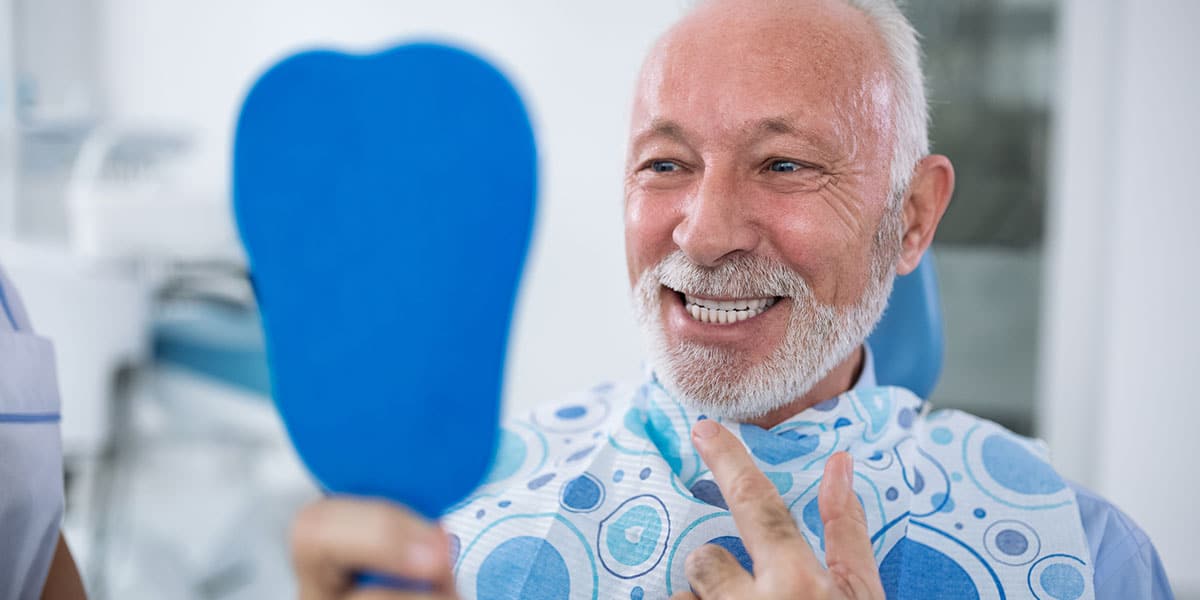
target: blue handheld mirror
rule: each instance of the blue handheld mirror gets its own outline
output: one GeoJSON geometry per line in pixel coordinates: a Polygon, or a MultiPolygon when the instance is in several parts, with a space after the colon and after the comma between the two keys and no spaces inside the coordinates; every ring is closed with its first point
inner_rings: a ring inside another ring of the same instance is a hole
{"type": "Polygon", "coordinates": [[[314,50],[288,57],[263,74],[246,97],[236,128],[233,168],[234,207],[262,315],[274,399],[299,456],[327,492],[389,498],[434,519],[470,493],[485,477],[496,447],[503,370],[511,316],[534,221],[537,172],[535,141],[527,112],[515,88],[497,69],[471,53],[441,44],[406,44],[366,56],[314,50]]]}

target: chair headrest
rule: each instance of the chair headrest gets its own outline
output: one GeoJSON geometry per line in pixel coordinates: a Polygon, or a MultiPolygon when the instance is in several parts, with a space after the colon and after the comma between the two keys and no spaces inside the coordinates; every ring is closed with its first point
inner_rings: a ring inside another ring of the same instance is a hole
{"type": "Polygon", "coordinates": [[[931,251],[927,251],[917,269],[908,275],[897,277],[885,312],[868,341],[875,357],[876,379],[879,384],[902,387],[910,390],[923,399],[928,399],[938,380],[942,367],[944,348],[943,326],[936,271],[931,251]]]}

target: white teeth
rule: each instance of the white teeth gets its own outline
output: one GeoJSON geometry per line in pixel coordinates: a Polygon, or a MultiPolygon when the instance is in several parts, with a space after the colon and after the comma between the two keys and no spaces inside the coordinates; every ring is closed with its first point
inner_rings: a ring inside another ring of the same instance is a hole
{"type": "Polygon", "coordinates": [[[685,307],[692,318],[703,323],[720,324],[731,324],[740,322],[757,316],[769,308],[776,302],[776,298],[761,298],[720,301],[696,298],[688,295],[684,295],[685,307]]]}

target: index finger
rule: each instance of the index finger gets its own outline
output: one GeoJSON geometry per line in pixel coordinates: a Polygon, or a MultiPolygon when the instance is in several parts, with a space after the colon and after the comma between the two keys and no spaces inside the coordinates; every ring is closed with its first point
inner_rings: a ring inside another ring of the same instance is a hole
{"type": "Polygon", "coordinates": [[[758,468],[746,450],[733,434],[717,423],[706,419],[696,424],[693,429],[693,441],[704,462],[712,472],[727,504],[748,552],[756,564],[767,564],[777,561],[785,562],[789,568],[820,569],[820,565],[808,544],[803,538],[788,509],[772,483],[758,468]]]}

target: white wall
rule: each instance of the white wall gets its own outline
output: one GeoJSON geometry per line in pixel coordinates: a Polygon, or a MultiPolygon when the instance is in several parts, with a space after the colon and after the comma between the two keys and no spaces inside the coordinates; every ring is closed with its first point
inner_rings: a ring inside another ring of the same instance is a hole
{"type": "Polygon", "coordinates": [[[13,0],[0,0],[0,235],[11,234],[15,220],[16,167],[17,148],[16,143],[16,84],[14,36],[15,24],[13,20],[13,0]]]}
{"type": "Polygon", "coordinates": [[[1052,212],[1048,234],[1046,330],[1042,384],[1044,429],[1060,465],[1071,475],[1096,488],[1133,516],[1151,536],[1181,597],[1200,597],[1197,541],[1200,537],[1200,470],[1193,462],[1200,453],[1200,403],[1194,383],[1199,334],[1200,250],[1200,199],[1195,182],[1200,134],[1200,79],[1198,75],[1200,4],[1192,0],[1065,0],[1062,18],[1062,69],[1052,212]]]}
{"type": "Polygon", "coordinates": [[[117,118],[146,119],[198,128],[203,134],[204,158],[199,184],[223,191],[227,185],[231,135],[240,101],[255,77],[278,58],[304,47],[334,46],[362,52],[414,36],[456,39],[484,52],[514,78],[532,109],[542,157],[542,191],[538,230],[517,321],[508,381],[509,408],[525,407],[607,379],[639,375],[642,346],[631,316],[623,258],[622,177],[627,116],[636,70],[653,39],[680,13],[682,3],[627,0],[596,2],[456,0],[452,1],[342,0],[217,0],[206,2],[147,0],[108,0],[103,14],[105,104],[117,118]]]}

